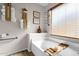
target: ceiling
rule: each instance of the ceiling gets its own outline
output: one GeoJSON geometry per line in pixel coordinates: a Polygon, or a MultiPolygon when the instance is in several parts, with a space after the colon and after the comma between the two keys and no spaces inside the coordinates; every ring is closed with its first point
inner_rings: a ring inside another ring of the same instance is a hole
{"type": "Polygon", "coordinates": [[[48,6],[48,3],[37,3],[40,5],[45,7],[48,6]]]}
{"type": "MultiPolygon", "coordinates": [[[[49,3],[36,3],[40,5],[40,6],[47,7],[49,3]]],[[[0,3],[0,5],[3,5],[3,3],[0,3]]]]}

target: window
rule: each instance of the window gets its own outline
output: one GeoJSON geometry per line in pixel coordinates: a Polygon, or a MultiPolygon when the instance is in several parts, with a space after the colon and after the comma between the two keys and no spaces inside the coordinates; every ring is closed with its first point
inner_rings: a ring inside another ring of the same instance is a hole
{"type": "Polygon", "coordinates": [[[52,22],[51,27],[52,25],[52,30],[51,34],[63,36],[72,37],[79,38],[79,4],[73,4],[69,3],[71,4],[64,4],[59,6],[53,10],[52,11],[52,17],[51,15],[52,19],[52,22]]]}

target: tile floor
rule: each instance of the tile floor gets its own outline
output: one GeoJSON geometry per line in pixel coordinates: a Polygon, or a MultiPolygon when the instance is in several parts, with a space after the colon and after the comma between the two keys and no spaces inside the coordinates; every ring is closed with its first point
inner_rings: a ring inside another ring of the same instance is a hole
{"type": "Polygon", "coordinates": [[[8,56],[33,56],[35,55],[31,52],[28,52],[26,49],[25,51],[21,51],[10,55],[8,56]]]}

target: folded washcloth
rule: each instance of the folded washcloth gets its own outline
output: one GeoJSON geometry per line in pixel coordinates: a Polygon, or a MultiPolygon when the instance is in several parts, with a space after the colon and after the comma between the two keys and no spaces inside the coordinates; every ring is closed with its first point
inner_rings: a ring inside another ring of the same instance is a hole
{"type": "Polygon", "coordinates": [[[3,38],[8,36],[10,34],[6,33],[4,33],[0,35],[0,38],[3,38]]]}

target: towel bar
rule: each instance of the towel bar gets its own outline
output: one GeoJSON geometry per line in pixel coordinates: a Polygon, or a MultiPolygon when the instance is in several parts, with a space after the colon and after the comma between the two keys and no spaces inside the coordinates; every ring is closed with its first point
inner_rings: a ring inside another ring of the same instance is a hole
{"type": "Polygon", "coordinates": [[[18,39],[18,37],[14,37],[12,38],[0,38],[0,40],[9,40],[14,39],[18,39]]]}

